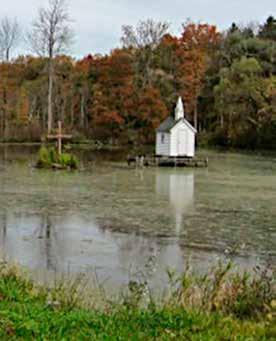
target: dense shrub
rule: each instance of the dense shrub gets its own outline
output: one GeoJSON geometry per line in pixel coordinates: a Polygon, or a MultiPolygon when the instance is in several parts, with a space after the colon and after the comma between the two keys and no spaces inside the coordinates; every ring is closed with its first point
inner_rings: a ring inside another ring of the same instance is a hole
{"type": "Polygon", "coordinates": [[[39,156],[37,164],[38,169],[39,168],[53,168],[51,167],[60,168],[64,168],[77,169],[78,167],[78,161],[77,157],[69,153],[63,153],[59,156],[55,149],[56,148],[47,148],[43,145],[39,151],[39,156]]]}

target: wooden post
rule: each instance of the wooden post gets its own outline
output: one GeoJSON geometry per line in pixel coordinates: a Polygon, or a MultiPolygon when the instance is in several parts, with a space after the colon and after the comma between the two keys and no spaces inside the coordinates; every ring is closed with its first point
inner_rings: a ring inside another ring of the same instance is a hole
{"type": "Polygon", "coordinates": [[[58,137],[57,135],[58,141],[58,154],[61,155],[62,153],[62,132],[61,121],[58,121],[58,137]]]}
{"type": "Polygon", "coordinates": [[[48,135],[47,138],[50,139],[54,139],[58,141],[58,155],[60,156],[62,153],[62,139],[69,139],[73,137],[70,135],[68,135],[62,134],[62,122],[60,121],[58,121],[58,128],[57,135],[48,135]]]}

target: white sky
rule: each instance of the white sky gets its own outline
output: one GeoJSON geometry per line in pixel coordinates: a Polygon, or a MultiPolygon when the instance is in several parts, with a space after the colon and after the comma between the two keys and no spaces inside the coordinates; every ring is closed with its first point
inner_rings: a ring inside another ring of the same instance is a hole
{"type": "MultiPolygon", "coordinates": [[[[120,45],[121,25],[135,24],[140,20],[150,18],[168,21],[171,25],[171,32],[177,34],[180,32],[181,25],[188,17],[192,20],[206,22],[212,24],[216,24],[220,29],[224,29],[230,26],[232,22],[242,23],[255,22],[264,22],[269,15],[276,15],[276,0],[165,0],[138,0],[134,1],[126,0],[68,0],[69,6],[69,11],[73,20],[72,24],[75,34],[75,42],[70,53],[77,57],[85,56],[90,53],[107,53],[112,49],[120,45]]],[[[48,0],[0,0],[0,18],[5,15],[17,18],[21,25],[23,30],[27,30],[36,14],[38,7],[47,5],[48,0]]]]}

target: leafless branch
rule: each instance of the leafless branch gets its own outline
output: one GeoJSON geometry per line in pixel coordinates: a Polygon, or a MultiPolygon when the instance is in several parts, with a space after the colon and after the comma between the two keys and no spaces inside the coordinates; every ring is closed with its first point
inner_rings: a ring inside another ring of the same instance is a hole
{"type": "Polygon", "coordinates": [[[10,57],[11,51],[19,42],[20,36],[20,30],[19,25],[16,18],[12,19],[7,17],[5,17],[1,20],[0,25],[0,57],[2,60],[9,61],[10,57]]]}
{"type": "Polygon", "coordinates": [[[32,25],[32,29],[28,36],[32,50],[39,55],[53,58],[55,55],[65,53],[68,47],[71,45],[73,37],[73,33],[69,25],[71,21],[68,11],[67,5],[65,0],[49,0],[48,7],[40,8],[36,19],[32,25]]]}
{"type": "Polygon", "coordinates": [[[140,21],[136,27],[129,25],[122,27],[122,32],[123,34],[121,40],[124,47],[141,48],[148,47],[153,49],[158,46],[162,38],[168,31],[170,25],[166,22],[156,22],[152,19],[149,19],[145,21],[140,21]]]}
{"type": "Polygon", "coordinates": [[[34,52],[41,56],[46,56],[48,60],[48,133],[51,133],[53,122],[53,96],[54,74],[54,57],[59,54],[65,53],[67,48],[70,46],[73,38],[73,34],[69,24],[70,24],[70,18],[67,6],[66,0],[49,0],[47,7],[39,8],[38,15],[32,26],[32,30],[28,36],[32,48],[34,52]]]}

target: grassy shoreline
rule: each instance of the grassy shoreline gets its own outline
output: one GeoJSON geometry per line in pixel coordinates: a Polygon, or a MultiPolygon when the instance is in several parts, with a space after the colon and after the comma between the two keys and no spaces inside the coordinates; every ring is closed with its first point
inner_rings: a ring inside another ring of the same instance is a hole
{"type": "Polygon", "coordinates": [[[0,269],[0,340],[163,340],[267,340],[275,340],[276,334],[275,314],[276,310],[275,291],[275,283],[267,272],[262,272],[261,276],[251,279],[246,275],[229,275],[229,265],[219,266],[206,277],[195,278],[187,272],[176,280],[172,273],[169,274],[173,284],[170,296],[158,303],[151,298],[147,305],[141,304],[145,291],[145,283],[131,282],[124,296],[118,302],[103,300],[102,304],[96,307],[93,302],[93,292],[88,293],[88,289],[82,286],[81,281],[77,281],[70,284],[61,283],[51,288],[37,285],[19,268],[2,262],[0,269]]]}

